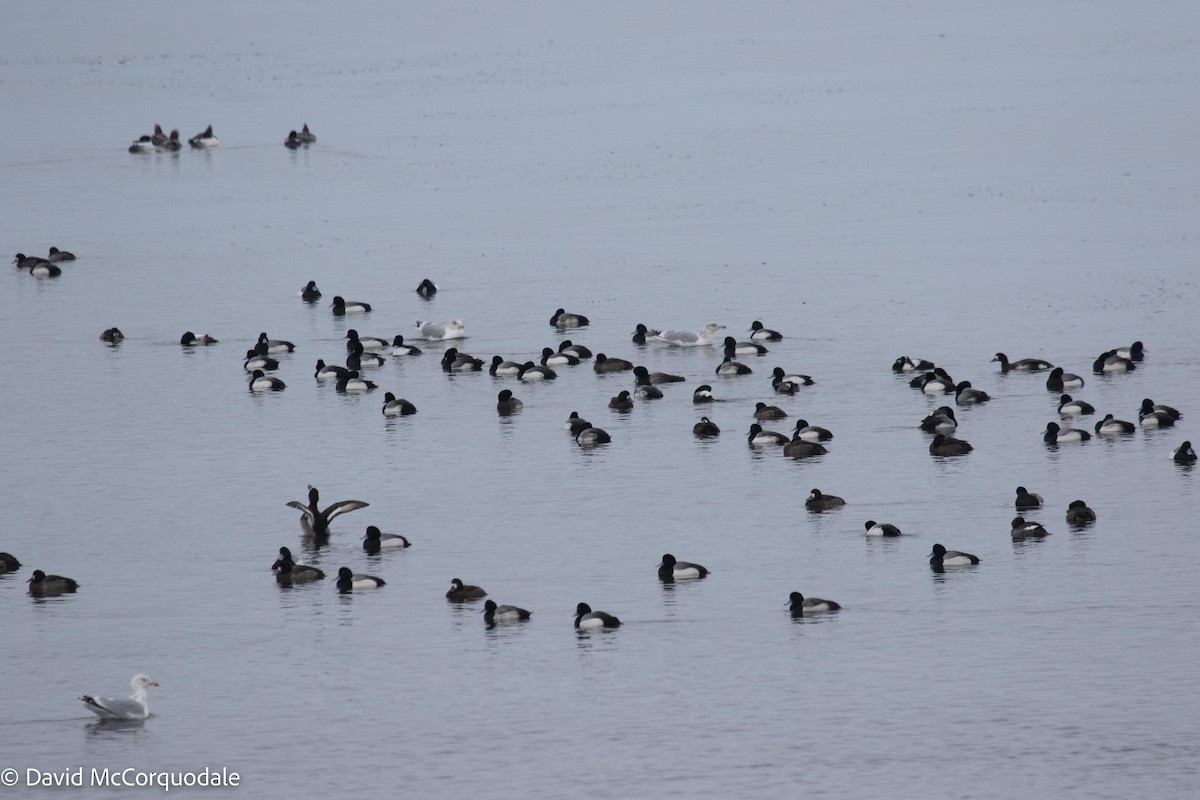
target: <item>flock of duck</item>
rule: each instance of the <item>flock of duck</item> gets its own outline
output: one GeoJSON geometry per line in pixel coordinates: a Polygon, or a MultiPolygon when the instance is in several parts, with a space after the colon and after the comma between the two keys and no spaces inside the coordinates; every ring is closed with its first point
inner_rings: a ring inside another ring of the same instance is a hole
{"type": "MultiPolygon", "coordinates": [[[[141,135],[128,146],[129,153],[139,154],[159,152],[179,152],[182,146],[178,129],[173,129],[169,135],[164,134],[161,125],[155,124],[154,133],[141,135]]],[[[297,149],[309,146],[317,141],[306,122],[300,131],[291,130],[283,142],[288,149],[297,149]]],[[[210,149],[219,146],[219,138],[214,134],[212,125],[208,125],[206,129],[187,140],[192,149],[210,149]]]]}
{"type": "MultiPolygon", "coordinates": [[[[591,360],[594,373],[630,372],[635,388],[621,391],[607,402],[612,410],[628,413],[636,404],[664,397],[660,385],[685,381],[683,376],[659,372],[565,340],[556,348],[544,347],[539,361],[515,362],[495,354],[489,362],[448,346],[439,362],[446,373],[484,372],[525,383],[558,379],[557,370],[591,360]]],[[[423,353],[402,334],[386,337],[366,336],[347,330],[345,366],[317,361],[313,375],[317,383],[332,382],[339,393],[366,393],[379,388],[362,373],[383,364],[387,358],[412,358],[423,353]]],[[[746,439],[750,448],[780,448],[785,457],[802,458],[823,455],[834,433],[800,418],[789,435],[764,429],[760,423],[788,417],[780,407],[757,401],[746,439]]],[[[901,356],[891,365],[895,373],[914,373],[908,385],[926,395],[954,395],[957,406],[988,403],[990,396],[967,381],[957,381],[930,361],[901,356]]],[[[1002,372],[1048,372],[1046,390],[1060,394],[1058,413],[1064,421],[1097,413],[1093,405],[1065,393],[1083,388],[1085,379],[1041,359],[1010,360],[1003,352],[994,354],[1002,372]]],[[[287,385],[270,374],[281,366],[274,356],[295,351],[294,343],[270,338],[264,331],[246,352],[243,364],[250,392],[280,392],[287,385]]],[[[329,539],[331,523],[339,516],[369,506],[364,500],[342,500],[322,508],[318,489],[310,486],[307,502],[291,501],[285,505],[299,511],[302,530],[318,547],[329,539]]],[[[782,341],[783,335],[755,320],[744,342],[727,335],[720,343],[724,357],[713,374],[728,377],[753,374],[752,368],[736,359],[741,356],[766,354],[768,343],[782,341]]],[[[917,427],[933,435],[928,451],[935,457],[960,457],[974,450],[970,443],[954,436],[959,425],[952,406],[944,405],[922,419],[917,427]]],[[[1097,436],[1128,436],[1138,429],[1172,427],[1182,416],[1178,410],[1144,399],[1134,424],[1108,414],[1093,427],[1097,436]]],[[[725,324],[708,323],[699,330],[656,330],[638,323],[631,341],[640,348],[657,343],[672,347],[711,347],[725,324]]],[[[145,689],[157,683],[137,674],[130,699],[81,697],[87,708],[105,719],[144,719],[148,713],[145,689]]],[[[1045,505],[1042,497],[1018,485],[1011,531],[1013,541],[1046,537],[1047,528],[1022,516],[1045,505]]],[[[324,580],[324,571],[295,561],[289,547],[280,547],[272,569],[279,585],[288,586],[324,580]]],[[[1134,371],[1147,355],[1142,342],[1100,353],[1092,368],[1097,375],[1134,371]]],[[[418,321],[408,339],[448,343],[466,337],[466,326],[458,319],[444,322],[418,321]]],[[[29,595],[46,597],[75,593],[80,586],[74,579],[37,570],[28,581],[29,595]]],[[[47,259],[16,254],[15,265],[41,278],[61,274],[58,264],[75,260],[75,256],[51,246],[47,259]]],[[[611,434],[572,412],[563,425],[581,448],[610,444],[611,434]]],[[[657,577],[664,582],[699,580],[710,574],[707,568],[663,554],[657,577]]],[[[927,558],[933,571],[978,566],[980,558],[936,543],[927,558]]],[[[385,579],[343,566],[337,571],[336,589],[343,594],[385,587],[385,579]]],[[[412,545],[406,536],[368,526],[361,547],[369,555],[412,545]]],[[[580,602],[576,608],[574,627],[580,630],[619,628],[620,618],[580,602]]],[[[531,611],[486,599],[483,619],[488,627],[529,620],[531,611]]],[[[839,603],[792,592],[788,604],[794,617],[839,611],[839,603]]],[[[812,377],[775,367],[770,386],[776,394],[792,395],[815,383],[812,377]]],[[[1047,424],[1043,441],[1052,446],[1089,440],[1091,432],[1053,422],[1047,424]]],[[[444,597],[451,603],[468,603],[487,598],[486,590],[454,578],[444,597]]],[[[549,321],[560,334],[590,325],[588,317],[558,308],[549,321]]],[[[845,499],[813,489],[804,503],[807,510],[819,513],[843,507],[845,499]]],[[[386,391],[380,412],[387,418],[417,414],[415,404],[386,391]]],[[[1094,523],[1096,516],[1083,500],[1074,500],[1065,512],[1068,524],[1078,529],[1094,523]]],[[[330,305],[333,316],[370,314],[371,304],[336,296],[330,305]]],[[[524,405],[509,388],[499,391],[495,410],[502,416],[518,413],[524,405]]],[[[898,526],[869,520],[864,523],[865,536],[901,537],[898,526]]],[[[218,344],[213,336],[186,331],[180,338],[180,347],[191,348],[218,344]]],[[[710,384],[701,384],[692,392],[692,404],[703,407],[718,401],[710,384]]],[[[705,415],[692,427],[695,437],[719,437],[721,429],[705,415]]],[[[1192,464],[1198,456],[1187,440],[1171,452],[1175,463],[1192,464]]],[[[312,280],[297,293],[305,303],[316,303],[323,294],[312,280]]],[[[101,341],[116,347],[126,337],[114,326],[100,333],[101,341]]],[[[0,553],[0,573],[19,570],[21,563],[9,553],[0,553]]],[[[426,278],[415,291],[427,300],[438,292],[437,285],[426,278]]]]}

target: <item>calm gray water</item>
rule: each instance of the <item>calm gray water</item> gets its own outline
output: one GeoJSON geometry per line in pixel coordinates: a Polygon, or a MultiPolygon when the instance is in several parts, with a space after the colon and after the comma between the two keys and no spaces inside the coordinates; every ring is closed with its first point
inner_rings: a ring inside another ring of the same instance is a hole
{"type": "Polygon", "coordinates": [[[8,254],[60,246],[81,256],[53,281],[10,270],[0,282],[0,345],[8,378],[0,400],[0,494],[8,515],[0,546],[25,564],[0,580],[4,690],[0,768],[188,770],[233,768],[251,796],[269,798],[390,790],[407,796],[586,797],[1190,797],[1200,776],[1196,473],[1171,463],[1170,450],[1195,434],[1200,365],[1195,346],[1199,21],[1194,4],[1014,3],[968,12],[953,2],[858,6],[674,4],[362,5],[212,3],[148,16],[141,5],[46,2],[8,9],[0,61],[0,234],[8,254]],[[440,371],[441,344],[371,372],[378,392],[346,397],[311,379],[315,360],[342,362],[345,330],[390,337],[421,319],[466,321],[465,352],[526,360],[560,339],[546,322],[559,305],[593,318],[572,340],[688,379],[624,416],[605,407],[632,379],[574,367],[544,385],[440,371]],[[990,358],[1042,356],[1088,379],[1075,396],[1128,420],[1144,396],[1184,410],[1179,427],[1052,449],[1040,439],[1058,404],[1040,375],[1001,375],[990,358]],[[931,359],[996,398],[958,413],[969,457],[932,459],[917,422],[946,399],[923,397],[889,370],[900,353],[931,359]],[[714,319],[740,338],[755,318],[786,334],[745,378],[716,379],[719,350],[632,346],[633,325],[695,329],[714,319]],[[759,399],[813,422],[835,431],[828,456],[799,463],[744,442],[759,399]],[[330,581],[281,591],[268,570],[281,544],[332,574],[342,564],[386,578],[383,590],[339,596],[330,581]],[[328,547],[306,549],[291,501],[309,485],[371,506],[338,519],[328,547]],[[128,728],[98,725],[76,696],[124,693],[134,672],[152,675],[151,720],[128,728]],[[240,360],[261,330],[298,345],[279,370],[285,392],[252,396],[240,360]],[[454,576],[535,613],[529,623],[486,631],[477,605],[449,606],[442,596],[454,576]],[[124,148],[158,121],[188,137],[213,123],[218,150],[133,156],[124,148]],[[1008,534],[1016,484],[1044,495],[1047,540],[1014,544],[1008,534]],[[1148,360],[1130,375],[1092,376],[1097,353],[1143,339],[1148,360]],[[78,595],[35,602],[23,583],[36,568],[78,579],[78,595]],[[663,587],[654,574],[664,551],[711,568],[706,580],[663,587]],[[611,445],[584,451],[561,428],[572,409],[612,432],[611,445]],[[577,636],[571,614],[579,601],[621,616],[620,631],[577,636]],[[979,567],[934,575],[925,560],[934,542],[979,554],[979,567]],[[368,558],[358,544],[368,524],[411,537],[411,549],[368,558]],[[793,621],[785,604],[791,590],[842,602],[841,613],[793,621]],[[793,399],[772,395],[768,376],[777,364],[818,381],[793,399]],[[812,486],[848,499],[845,509],[813,517],[802,504],[812,486]],[[335,320],[326,305],[336,293],[375,305],[367,317],[335,320]],[[386,421],[379,408],[388,389],[417,404],[417,416],[386,421]],[[1072,533],[1063,513],[1079,497],[1097,510],[1097,525],[1072,533]],[[526,402],[521,415],[497,419],[494,396],[507,386],[526,402]],[[184,329],[216,336],[221,344],[189,353],[176,344],[184,329]],[[280,145],[304,121],[320,139],[297,153],[280,145]],[[900,540],[866,540],[865,519],[898,524],[900,540]],[[698,411],[690,393],[704,381],[726,402],[698,411]],[[715,441],[691,437],[701,412],[723,427],[715,441]],[[326,293],[314,307],[295,296],[310,278],[326,293]],[[411,291],[427,275],[443,289],[428,303],[411,291]],[[113,324],[129,336],[118,349],[96,341],[113,324]]]}

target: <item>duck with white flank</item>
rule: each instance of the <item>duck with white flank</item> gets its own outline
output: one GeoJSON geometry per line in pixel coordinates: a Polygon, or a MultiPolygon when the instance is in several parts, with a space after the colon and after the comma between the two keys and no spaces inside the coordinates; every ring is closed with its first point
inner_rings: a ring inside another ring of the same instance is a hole
{"type": "Polygon", "coordinates": [[[1055,366],[1049,362],[1042,359],[1034,358],[1026,358],[1011,362],[1003,352],[997,352],[991,361],[1000,363],[1002,373],[1013,371],[1031,372],[1051,369],[1055,366]]]}
{"type": "Polygon", "coordinates": [[[580,630],[603,629],[614,629],[620,626],[621,622],[617,617],[602,611],[593,611],[587,603],[578,603],[575,614],[574,627],[580,630]]]}
{"type": "Polygon", "coordinates": [[[661,581],[668,583],[680,580],[704,578],[709,574],[709,570],[698,564],[678,560],[670,553],[663,555],[658,570],[658,576],[661,581]]]}
{"type": "Polygon", "coordinates": [[[789,609],[792,617],[801,617],[811,614],[832,612],[840,610],[841,606],[836,602],[820,598],[803,596],[800,592],[791,592],[789,596],[789,609]]]}

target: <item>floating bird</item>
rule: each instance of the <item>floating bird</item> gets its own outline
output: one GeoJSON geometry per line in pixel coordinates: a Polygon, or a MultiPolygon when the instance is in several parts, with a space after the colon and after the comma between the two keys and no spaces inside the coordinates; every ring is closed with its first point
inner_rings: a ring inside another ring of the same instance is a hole
{"type": "Polygon", "coordinates": [[[562,341],[559,346],[558,352],[583,360],[592,358],[592,351],[584,345],[579,345],[573,344],[571,340],[567,339],[562,341]]]}
{"type": "Polygon", "coordinates": [[[867,536],[888,537],[894,537],[902,535],[900,529],[893,524],[887,523],[878,523],[873,520],[868,520],[864,525],[867,536]]]}
{"type": "Polygon", "coordinates": [[[102,332],[99,337],[100,340],[113,345],[118,344],[126,338],[122,331],[116,327],[112,327],[102,332]]]}
{"type": "Polygon", "coordinates": [[[572,436],[576,436],[580,432],[592,426],[590,422],[580,417],[576,411],[572,411],[563,427],[570,432],[572,436]]]}
{"type": "Polygon", "coordinates": [[[1002,373],[1006,373],[1010,371],[1039,371],[1047,369],[1051,369],[1055,366],[1049,362],[1042,359],[1032,358],[1020,359],[1011,363],[1003,352],[997,352],[992,360],[994,362],[999,362],[1002,373]]]}
{"type": "Polygon", "coordinates": [[[494,376],[514,376],[519,374],[523,366],[522,364],[504,359],[499,355],[494,355],[489,369],[489,373],[494,376]]]}
{"type": "Polygon", "coordinates": [[[712,437],[720,434],[720,428],[706,416],[705,416],[693,426],[693,435],[699,437],[712,437]]]}
{"type": "Polygon", "coordinates": [[[542,353],[539,363],[543,366],[553,367],[556,366],[574,366],[580,364],[580,359],[572,354],[553,350],[552,348],[544,347],[542,353]]]}
{"type": "Polygon", "coordinates": [[[367,526],[362,548],[369,554],[376,554],[382,549],[400,549],[407,548],[412,544],[405,536],[398,534],[381,532],[377,526],[367,526]]]}
{"type": "Polygon", "coordinates": [[[934,363],[924,359],[913,359],[905,355],[899,357],[893,362],[892,371],[900,373],[918,371],[931,371],[935,369],[934,363]]]}
{"type": "Polygon", "coordinates": [[[206,346],[218,343],[218,340],[206,334],[197,337],[193,332],[188,331],[181,335],[180,345],[185,347],[200,346],[206,346]]]}
{"type": "Polygon", "coordinates": [[[388,340],[382,338],[370,336],[360,336],[356,329],[349,329],[346,334],[346,348],[348,352],[353,351],[355,345],[360,345],[364,351],[376,351],[381,350],[388,346],[388,340]]]}
{"type": "Polygon", "coordinates": [[[593,366],[594,371],[598,373],[609,373],[633,370],[635,366],[629,361],[618,358],[609,358],[604,353],[600,353],[595,356],[595,360],[593,366]]]}
{"type": "Polygon", "coordinates": [[[508,624],[528,620],[531,615],[530,611],[512,605],[497,605],[494,601],[489,599],[485,603],[483,612],[485,625],[490,628],[498,624],[508,624]]]}
{"type": "Polygon", "coordinates": [[[1172,460],[1177,464],[1191,464],[1197,462],[1197,454],[1190,441],[1185,441],[1172,451],[1172,460]]]}
{"type": "Polygon", "coordinates": [[[455,348],[451,347],[444,352],[441,364],[444,371],[449,372],[474,372],[481,371],[483,367],[483,361],[465,353],[461,353],[455,348]]]}
{"type": "Polygon", "coordinates": [[[709,574],[709,570],[700,565],[688,562],[677,561],[675,557],[669,553],[664,555],[658,568],[658,578],[664,582],[674,582],[675,580],[704,578],[709,574]]]}
{"type": "Polygon", "coordinates": [[[1075,526],[1083,526],[1095,522],[1097,517],[1094,511],[1088,507],[1083,500],[1075,500],[1070,503],[1066,513],[1066,520],[1068,524],[1075,526]]]}
{"type": "Polygon", "coordinates": [[[452,602],[463,602],[482,598],[487,595],[486,591],[481,587],[472,585],[465,585],[458,577],[451,580],[451,587],[446,593],[445,598],[452,602]]]}
{"type": "Polygon", "coordinates": [[[621,411],[627,411],[632,409],[634,404],[629,391],[622,390],[617,396],[611,398],[607,406],[611,409],[621,411]]]}
{"type": "Polygon", "coordinates": [[[309,501],[307,505],[295,500],[289,501],[286,505],[302,512],[301,522],[316,536],[322,537],[328,535],[330,523],[339,515],[367,507],[369,503],[357,500],[347,500],[335,502],[323,510],[319,509],[319,491],[310,484],[308,494],[309,501]]]}
{"type": "Polygon", "coordinates": [[[804,438],[800,431],[795,431],[791,439],[784,447],[783,453],[785,457],[802,458],[826,454],[828,451],[824,446],[814,441],[804,438]]]}
{"type": "Polygon", "coordinates": [[[118,698],[96,697],[85,695],[79,698],[87,708],[103,720],[145,720],[149,715],[148,702],[146,688],[150,686],[159,686],[158,682],[143,674],[137,674],[131,680],[132,693],[129,698],[118,698]]]}
{"type": "Polygon", "coordinates": [[[585,603],[579,603],[576,608],[574,625],[576,629],[584,630],[606,628],[610,629],[619,627],[622,623],[618,618],[606,612],[600,611],[592,611],[589,605],[585,603]]]}
{"type": "Polygon", "coordinates": [[[0,552],[0,574],[16,571],[22,566],[18,559],[9,553],[5,552],[0,552]]]}
{"type": "Polygon", "coordinates": [[[161,146],[162,149],[169,151],[176,152],[181,149],[180,135],[178,129],[173,129],[165,142],[161,146]]]}
{"type": "Polygon", "coordinates": [[[746,365],[739,362],[734,361],[732,355],[726,355],[723,361],[715,370],[715,374],[725,377],[747,375],[752,373],[752,369],[746,365]]]}
{"type": "Polygon", "coordinates": [[[783,337],[779,332],[764,327],[761,321],[757,320],[752,322],[750,329],[752,341],[782,341],[783,337]]]}
{"type": "Polygon", "coordinates": [[[747,437],[748,445],[755,447],[783,446],[790,443],[790,438],[778,432],[764,430],[761,426],[756,423],[751,425],[747,437]]]}
{"type": "Polygon", "coordinates": [[[350,370],[346,375],[339,378],[336,383],[336,389],[338,392],[355,394],[360,393],[364,393],[375,389],[378,386],[373,382],[362,378],[356,370],[350,370]]]}
{"type": "Polygon", "coordinates": [[[304,583],[324,579],[325,575],[323,571],[312,566],[295,563],[290,550],[286,547],[280,547],[279,552],[279,558],[273,563],[272,568],[276,575],[277,582],[284,584],[304,583]]]}
{"type": "Polygon", "coordinates": [[[366,313],[373,311],[369,303],[353,301],[346,301],[342,296],[335,296],[331,305],[333,316],[343,316],[347,314],[366,313]]]}
{"type": "Polygon", "coordinates": [[[557,373],[551,368],[534,364],[532,361],[528,361],[523,364],[517,376],[520,381],[527,382],[537,382],[545,380],[553,380],[557,378],[557,373]]]}
{"type": "Polygon", "coordinates": [[[397,399],[392,392],[386,392],[384,398],[382,409],[382,414],[386,417],[394,417],[411,415],[417,413],[417,409],[412,403],[405,399],[401,398],[397,399]]]}
{"type": "Polygon", "coordinates": [[[958,405],[975,404],[990,401],[991,397],[987,392],[979,389],[973,388],[970,381],[961,381],[956,386],[956,402],[958,405]]]}
{"type": "Polygon", "coordinates": [[[315,143],[317,139],[314,134],[311,133],[306,123],[305,122],[297,138],[302,144],[310,144],[315,143]]]}
{"type": "Polygon", "coordinates": [[[27,581],[29,594],[40,597],[58,596],[67,593],[75,593],[79,586],[78,582],[70,578],[56,575],[48,575],[39,569],[33,572],[31,578],[27,581]]]}
{"type": "Polygon", "coordinates": [[[1060,416],[1072,416],[1089,415],[1095,413],[1095,408],[1091,404],[1081,400],[1075,400],[1068,394],[1061,395],[1058,409],[1060,416]]]}
{"type": "Polygon", "coordinates": [[[724,356],[731,357],[737,355],[762,355],[768,352],[768,348],[754,341],[748,341],[738,342],[731,336],[726,336],[723,341],[724,356]]]}
{"type": "Polygon", "coordinates": [[[932,433],[953,433],[957,428],[957,422],[953,409],[947,406],[942,406],[931,414],[926,416],[919,425],[920,430],[932,433]]]}
{"type": "Polygon", "coordinates": [[[1039,523],[1026,521],[1022,516],[1015,516],[1011,523],[1011,538],[1014,540],[1021,540],[1029,538],[1043,538],[1050,533],[1039,523]]]}
{"type": "Polygon", "coordinates": [[[1119,357],[1128,359],[1135,362],[1139,362],[1143,361],[1146,353],[1142,341],[1136,341],[1128,347],[1118,347],[1112,352],[1119,357]]]}
{"type": "Polygon", "coordinates": [[[254,392],[273,391],[280,391],[286,388],[286,384],[281,379],[271,376],[266,376],[262,369],[253,371],[248,384],[250,391],[254,392]]]}
{"type": "Polygon", "coordinates": [[[1030,492],[1023,486],[1018,486],[1015,491],[1015,507],[1019,510],[1031,509],[1041,507],[1044,502],[1041,496],[1030,492]]]}
{"type": "Polygon", "coordinates": [[[683,376],[661,372],[650,372],[643,366],[634,367],[634,373],[639,383],[658,384],[677,382],[683,382],[687,379],[683,376]]]}
{"type": "Polygon", "coordinates": [[[354,573],[347,567],[341,567],[338,572],[337,588],[342,594],[357,590],[378,588],[387,584],[383,579],[370,575],[354,573]]]}
{"type": "Polygon", "coordinates": [[[415,290],[417,294],[424,298],[428,299],[438,292],[438,287],[429,279],[427,278],[422,280],[422,281],[415,290]]]}
{"type": "Polygon", "coordinates": [[[76,256],[72,253],[66,251],[62,251],[57,248],[58,247],[50,246],[47,260],[53,263],[57,263],[76,260],[76,256]]]}
{"type": "Polygon", "coordinates": [[[465,338],[465,326],[461,320],[454,319],[447,322],[428,322],[416,321],[416,327],[423,338],[428,341],[438,341],[465,338]]]}
{"type": "Polygon", "coordinates": [[[712,344],[712,336],[716,331],[726,328],[723,324],[710,322],[705,325],[701,331],[697,332],[674,330],[663,331],[652,337],[655,341],[664,342],[672,346],[682,347],[705,346],[712,344]]]}
{"type": "Polygon", "coordinates": [[[658,336],[661,332],[657,330],[647,328],[644,324],[638,323],[632,336],[633,343],[639,345],[646,345],[647,341],[653,339],[658,336]]]}
{"type": "Polygon", "coordinates": [[[392,355],[397,357],[408,356],[421,355],[422,351],[417,347],[405,344],[403,335],[397,334],[394,338],[392,344],[392,355]]]}
{"type": "Polygon", "coordinates": [[[795,422],[794,434],[798,434],[801,439],[808,441],[830,441],[833,437],[832,432],[822,427],[810,425],[806,419],[800,419],[795,422]]]}
{"type": "Polygon", "coordinates": [[[298,295],[303,301],[311,303],[319,299],[322,295],[314,280],[310,280],[299,292],[298,295]]]}
{"type": "Polygon", "coordinates": [[[793,394],[798,389],[802,387],[813,385],[814,381],[810,376],[803,374],[789,374],[781,367],[775,367],[772,372],[772,385],[777,393],[793,394]]]}
{"type": "Polygon", "coordinates": [[[846,505],[846,500],[838,496],[823,494],[819,489],[813,488],[805,502],[806,509],[816,512],[828,510],[846,505]]]}
{"type": "Polygon", "coordinates": [[[1181,413],[1175,408],[1161,404],[1155,404],[1150,398],[1144,398],[1141,404],[1139,412],[1139,421],[1142,427],[1170,427],[1182,417],[1181,413]],[[1153,422],[1146,421],[1151,417],[1155,418],[1153,422]]]}
{"type": "Polygon", "coordinates": [[[1065,373],[1062,367],[1055,367],[1047,378],[1046,387],[1048,391],[1057,392],[1061,393],[1065,390],[1082,388],[1085,384],[1084,379],[1077,375],[1072,373],[1065,373]]]}
{"type": "Polygon", "coordinates": [[[498,393],[497,410],[498,414],[502,416],[507,416],[519,411],[523,408],[523,402],[514,396],[511,390],[505,389],[498,393]]]}
{"type": "Polygon", "coordinates": [[[611,436],[605,430],[595,427],[589,427],[579,431],[575,436],[576,443],[582,446],[589,446],[608,443],[611,442],[611,436]]]}
{"type": "Polygon", "coordinates": [[[284,142],[286,148],[293,149],[299,149],[303,144],[300,140],[297,131],[291,130],[284,142]]]}
{"type": "Polygon", "coordinates": [[[1074,428],[1061,428],[1056,422],[1051,422],[1047,424],[1043,439],[1047,444],[1055,444],[1086,441],[1091,438],[1091,434],[1086,431],[1074,428]]]}
{"type": "Polygon", "coordinates": [[[1102,435],[1112,435],[1131,434],[1135,432],[1137,426],[1130,422],[1116,419],[1112,414],[1107,414],[1104,419],[1096,423],[1094,427],[1097,434],[1102,435]]]}
{"type": "Polygon", "coordinates": [[[929,559],[929,563],[936,571],[946,567],[954,567],[975,565],[980,563],[980,559],[975,555],[963,552],[948,550],[941,544],[934,544],[929,559]]]}
{"type": "Polygon", "coordinates": [[[265,344],[265,353],[275,353],[294,352],[295,346],[291,341],[270,339],[266,332],[261,332],[257,341],[257,352],[262,352],[265,344]]]}
{"type": "Polygon", "coordinates": [[[702,384],[695,389],[693,393],[693,404],[706,404],[716,402],[712,392],[712,386],[707,384],[702,384]]]}
{"type": "Polygon", "coordinates": [[[586,316],[565,312],[564,308],[558,308],[550,320],[549,324],[561,329],[568,328],[575,328],[589,325],[589,320],[586,316]]]}
{"type": "Polygon", "coordinates": [[[314,376],[318,382],[337,381],[349,374],[349,370],[344,367],[333,365],[326,365],[323,359],[319,359],[316,364],[314,376]]]}
{"type": "Polygon", "coordinates": [[[973,446],[966,441],[962,440],[941,433],[937,433],[929,446],[929,451],[931,455],[940,456],[950,456],[967,454],[973,450],[973,446]]]}
{"type": "Polygon", "coordinates": [[[260,354],[254,349],[249,349],[246,353],[246,357],[243,363],[243,367],[246,372],[265,371],[277,370],[280,362],[265,355],[260,354]]]}
{"type": "Polygon", "coordinates": [[[138,139],[133,141],[127,151],[135,154],[140,153],[152,153],[155,149],[151,135],[141,135],[138,139]]]}
{"type": "Polygon", "coordinates": [[[1136,369],[1136,365],[1133,360],[1121,356],[1114,350],[1103,352],[1093,363],[1093,373],[1099,374],[1122,373],[1132,371],[1136,369]]]}
{"type": "Polygon", "coordinates": [[[204,131],[192,137],[188,140],[190,146],[194,148],[201,149],[213,148],[219,146],[219,139],[214,135],[211,123],[204,131]]]}
{"type": "Polygon", "coordinates": [[[768,405],[763,402],[757,402],[755,407],[754,418],[757,420],[764,421],[782,419],[787,417],[787,413],[777,406],[768,405]]]}
{"type": "Polygon", "coordinates": [[[810,597],[806,598],[799,592],[791,592],[789,596],[790,603],[789,607],[792,617],[802,617],[808,614],[838,611],[842,608],[838,603],[820,598],[810,597]]]}

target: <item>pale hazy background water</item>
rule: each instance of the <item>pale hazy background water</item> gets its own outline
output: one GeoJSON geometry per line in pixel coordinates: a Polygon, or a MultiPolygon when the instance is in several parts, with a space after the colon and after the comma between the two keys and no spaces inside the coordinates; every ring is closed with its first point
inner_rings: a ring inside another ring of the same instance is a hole
{"type": "Polygon", "coordinates": [[[0,402],[0,492],[8,517],[0,543],[26,566],[0,579],[4,700],[0,768],[236,769],[255,798],[352,792],[525,797],[1191,797],[1200,766],[1194,473],[1170,463],[1169,450],[1194,434],[1198,364],[1195,339],[1200,16],[1194,3],[822,4],[433,4],[214,3],[147,12],[143,3],[9,3],[0,35],[0,236],[9,254],[60,246],[81,256],[55,281],[10,271],[0,290],[0,346],[7,376],[0,402]],[[465,319],[474,355],[530,358],[559,340],[546,321],[559,305],[593,318],[572,340],[689,378],[623,417],[604,407],[632,379],[566,367],[554,383],[531,386],[438,370],[441,345],[373,372],[379,392],[348,398],[312,381],[315,359],[341,362],[345,330],[392,337],[419,319],[465,319]],[[1047,450],[1040,434],[1057,407],[1041,376],[999,375],[990,357],[1042,356],[1088,377],[1077,396],[1128,420],[1144,396],[1185,411],[1177,429],[1047,450]],[[966,459],[932,460],[916,424],[935,405],[889,372],[900,353],[933,359],[996,398],[960,412],[960,435],[977,446],[966,459]],[[746,378],[716,379],[719,351],[633,347],[633,325],[694,328],[715,319],[740,336],[754,318],[786,333],[746,378]],[[744,438],[756,400],[781,406],[835,432],[829,455],[806,463],[748,449],[744,438]],[[382,591],[339,597],[331,581],[280,591],[268,570],[282,544],[331,573],[344,564],[388,579],[382,591]],[[97,726],[75,696],[120,692],[140,670],[157,678],[150,721],[130,729],[97,726]],[[372,505],[340,519],[328,548],[304,551],[293,510],[311,482],[327,501],[361,497],[372,505]],[[454,575],[535,612],[529,624],[486,632],[476,607],[450,607],[441,596],[454,575]],[[286,392],[252,397],[239,362],[261,330],[298,344],[279,370],[286,392]],[[124,148],[158,121],[188,137],[213,123],[219,150],[135,157],[124,148]],[[1012,490],[1019,482],[1046,496],[1047,541],[1011,544],[1012,490]],[[1132,375],[1095,378],[1088,367],[1099,351],[1144,339],[1149,360],[1132,375]],[[664,551],[711,567],[708,580],[663,588],[653,571],[664,551]],[[76,596],[33,602],[23,583],[37,567],[80,580],[76,596]],[[924,558],[935,541],[979,554],[973,571],[934,576],[924,558]],[[570,616],[580,600],[620,615],[620,631],[576,637],[570,616]],[[573,409],[611,431],[612,445],[584,452],[560,427],[573,409]],[[793,589],[842,602],[838,616],[792,621],[784,605],[793,589]],[[413,548],[368,559],[358,546],[366,524],[410,535],[413,548]],[[795,399],[769,393],[774,365],[818,380],[795,399]],[[844,510],[811,517],[801,503],[813,486],[849,499],[844,510]],[[329,315],[332,295],[372,302],[376,313],[347,322],[329,315]],[[390,422],[378,413],[386,389],[413,400],[420,413],[390,422]],[[1097,509],[1098,524],[1070,533],[1062,515],[1076,497],[1097,509]],[[509,386],[527,405],[519,417],[496,419],[495,392],[509,386]],[[177,338],[187,328],[222,340],[215,348],[182,353],[177,338]],[[899,524],[900,541],[865,541],[866,518],[899,524]],[[705,412],[724,428],[719,440],[695,441],[689,428],[705,412]],[[294,153],[281,140],[307,120],[319,142],[294,153]],[[689,396],[702,381],[728,402],[697,411],[689,396]],[[327,295],[314,307],[295,298],[309,278],[327,295]],[[427,275],[443,288],[429,303],[411,291],[427,275]],[[96,340],[112,324],[130,337],[114,350],[96,340]]]}

